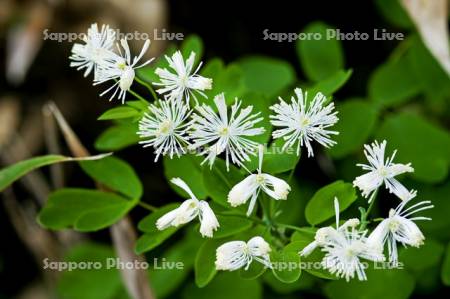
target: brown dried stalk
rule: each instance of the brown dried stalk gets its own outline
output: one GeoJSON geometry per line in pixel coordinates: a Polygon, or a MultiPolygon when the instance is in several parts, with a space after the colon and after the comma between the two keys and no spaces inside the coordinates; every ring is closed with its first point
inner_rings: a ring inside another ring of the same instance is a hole
{"type": "MultiPolygon", "coordinates": [[[[124,262],[133,261],[144,261],[144,257],[135,253],[134,250],[134,244],[136,240],[136,233],[128,216],[125,217],[117,223],[111,226],[110,231],[112,236],[113,244],[118,257],[124,262]]],[[[151,289],[150,286],[146,270],[142,269],[123,269],[121,272],[122,279],[130,295],[135,299],[151,299],[155,298],[151,289]]],[[[57,107],[54,103],[48,103],[46,107],[54,116],[64,136],[72,155],[76,157],[82,157],[89,156],[89,153],[66,121],[57,107]]],[[[101,190],[105,190],[105,187],[97,183],[97,188],[101,190]]]]}

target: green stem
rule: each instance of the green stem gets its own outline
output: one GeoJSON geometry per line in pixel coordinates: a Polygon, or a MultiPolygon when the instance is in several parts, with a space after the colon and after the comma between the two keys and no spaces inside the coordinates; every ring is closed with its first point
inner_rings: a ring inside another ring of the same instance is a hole
{"type": "Polygon", "coordinates": [[[214,167],[214,170],[225,183],[226,183],[227,187],[231,189],[233,186],[229,181],[226,176],[218,167],[214,167]]]}
{"type": "Polygon", "coordinates": [[[141,101],[146,104],[149,104],[149,102],[137,93],[130,89],[129,88],[128,92],[137,98],[141,101]]]}
{"type": "Polygon", "coordinates": [[[139,205],[144,208],[150,211],[156,211],[157,209],[157,208],[149,204],[142,202],[138,202],[138,206],[139,205]]]}
{"type": "Polygon", "coordinates": [[[378,188],[372,195],[370,198],[370,203],[366,213],[366,216],[370,213],[374,205],[375,199],[378,192],[378,188]]]}
{"type": "Polygon", "coordinates": [[[195,158],[196,157],[192,154],[188,154],[188,156],[192,162],[193,166],[194,164],[195,169],[201,173],[202,173],[202,167],[195,158]]]}
{"type": "Polygon", "coordinates": [[[155,101],[159,100],[158,99],[157,95],[155,91],[151,85],[146,82],[142,80],[136,76],[135,78],[136,82],[137,82],[147,88],[150,92],[155,101]]]}
{"type": "Polygon", "coordinates": [[[370,213],[372,210],[374,205],[375,199],[377,195],[378,191],[378,189],[371,195],[370,200],[369,198],[370,203],[368,208],[362,217],[361,225],[360,229],[363,230],[365,229],[367,225],[370,221],[367,221],[367,218],[370,213]]]}
{"type": "MultiPolygon", "coordinates": [[[[264,192],[260,192],[263,194],[257,199],[261,202],[260,203],[263,214],[263,221],[267,224],[265,225],[271,226],[272,222],[270,212],[266,207],[267,199],[266,195],[264,192]]],[[[269,208],[270,206],[270,201],[269,203],[269,208]]]]}
{"type": "Polygon", "coordinates": [[[296,166],[297,168],[298,160],[297,162],[293,168],[291,170],[288,177],[288,183],[290,183],[292,179],[293,175],[295,172],[296,166]]]}
{"type": "Polygon", "coordinates": [[[243,214],[237,214],[222,212],[218,212],[215,214],[219,215],[224,216],[241,217],[240,218],[250,219],[254,221],[259,224],[265,225],[266,223],[262,220],[254,216],[247,216],[243,214]]]}
{"type": "Polygon", "coordinates": [[[298,231],[302,231],[301,228],[296,226],[287,224],[279,223],[278,222],[273,224],[275,224],[275,226],[279,226],[282,227],[287,228],[298,231]]]}

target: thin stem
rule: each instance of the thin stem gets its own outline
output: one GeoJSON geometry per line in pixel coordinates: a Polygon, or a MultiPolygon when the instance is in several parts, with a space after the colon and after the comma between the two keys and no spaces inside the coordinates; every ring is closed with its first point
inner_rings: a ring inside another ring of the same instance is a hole
{"type": "Polygon", "coordinates": [[[369,200],[370,202],[369,206],[366,213],[366,216],[370,213],[374,205],[375,199],[377,195],[378,191],[378,188],[372,195],[369,200]]]}
{"type": "Polygon", "coordinates": [[[282,227],[287,228],[298,231],[302,231],[303,230],[299,227],[292,225],[280,223],[276,222],[275,224],[274,222],[275,226],[279,226],[282,227]]]}
{"type": "MultiPolygon", "coordinates": [[[[266,205],[267,201],[267,198],[265,193],[263,192],[261,192],[261,197],[260,195],[258,199],[260,202],[261,207],[263,214],[263,221],[270,226],[272,222],[271,218],[270,211],[267,211],[266,205]]],[[[269,204],[270,206],[270,201],[269,204]]]]}
{"type": "Polygon", "coordinates": [[[288,177],[288,183],[290,183],[292,179],[293,175],[295,172],[295,170],[298,164],[298,160],[297,162],[293,168],[291,170],[288,177]]]}
{"type": "Polygon", "coordinates": [[[141,101],[146,104],[149,104],[149,102],[137,93],[130,89],[129,88],[128,92],[137,98],[141,101]]]}
{"type": "Polygon", "coordinates": [[[231,189],[233,187],[231,183],[229,181],[226,176],[218,167],[214,167],[214,170],[227,185],[227,187],[231,189]]]}
{"type": "Polygon", "coordinates": [[[259,224],[265,225],[266,223],[261,220],[261,219],[254,216],[247,216],[243,214],[237,214],[222,212],[217,212],[216,215],[227,216],[238,217],[252,220],[259,224]]]}
{"type": "Polygon", "coordinates": [[[374,191],[369,200],[370,203],[368,208],[362,216],[361,219],[361,225],[360,229],[363,230],[365,229],[367,225],[370,221],[367,221],[367,218],[373,208],[376,196],[378,192],[378,188],[376,191],[374,191]]]}
{"type": "Polygon", "coordinates": [[[156,211],[157,209],[157,208],[149,204],[142,202],[138,202],[138,206],[139,205],[144,208],[150,211],[156,211]]]}
{"type": "Polygon", "coordinates": [[[158,99],[157,95],[155,91],[151,85],[146,82],[142,80],[136,76],[135,78],[136,82],[137,82],[147,88],[150,92],[155,101],[159,100],[158,99]]]}

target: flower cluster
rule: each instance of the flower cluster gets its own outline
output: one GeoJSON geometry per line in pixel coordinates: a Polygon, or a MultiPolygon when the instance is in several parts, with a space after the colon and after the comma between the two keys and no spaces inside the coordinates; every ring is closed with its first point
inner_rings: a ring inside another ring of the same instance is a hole
{"type": "MultiPolygon", "coordinates": [[[[257,126],[263,119],[258,112],[254,113],[252,106],[242,107],[242,100],[236,99],[229,110],[224,93],[217,94],[213,100],[216,109],[205,103],[200,105],[196,93],[207,99],[206,90],[212,89],[212,79],[203,77],[199,73],[202,63],[195,66],[196,53],[192,52],[185,61],[180,51],[176,51],[172,56],[165,56],[169,68],[156,68],[155,73],[160,78],[160,82],[151,82],[158,88],[156,92],[163,96],[163,100],[159,100],[154,104],[149,104],[149,109],[140,122],[138,134],[142,137],[144,146],[152,146],[155,150],[157,162],[160,155],[179,156],[186,153],[186,149],[199,150],[201,155],[206,156],[204,161],[212,167],[217,156],[224,153],[227,165],[231,162],[239,166],[249,161],[251,155],[256,155],[258,144],[250,138],[263,134],[266,129],[257,126]],[[191,98],[196,106],[191,109],[191,98]]],[[[115,30],[104,24],[99,31],[98,24],[92,24],[84,40],[84,44],[77,43],[73,45],[70,65],[84,71],[84,77],[94,71],[94,85],[110,81],[115,82],[100,95],[112,92],[109,101],[117,96],[123,104],[136,76],[135,70],[152,62],[153,58],[138,64],[150,46],[150,41],[146,40],[139,55],[133,58],[127,41],[123,39],[117,43],[117,52],[113,51],[115,40],[115,30]]],[[[281,127],[272,133],[274,139],[282,138],[285,142],[282,149],[296,145],[298,156],[302,145],[306,146],[309,156],[314,155],[311,143],[314,140],[326,147],[336,144],[329,136],[339,132],[327,130],[338,121],[333,103],[325,105],[328,99],[319,91],[310,102],[306,93],[297,87],[294,91],[297,99],[293,96],[289,105],[280,97],[280,102],[269,108],[275,113],[270,116],[270,122],[276,127],[281,127]]]]}
{"type": "Polygon", "coordinates": [[[328,269],[331,273],[350,281],[356,274],[359,280],[367,280],[364,268],[359,259],[370,260],[376,262],[386,261],[383,251],[387,242],[388,260],[392,267],[399,266],[398,259],[397,242],[405,246],[420,247],[424,242],[425,238],[418,226],[414,221],[419,220],[431,220],[431,218],[421,216],[409,217],[420,211],[433,208],[430,201],[422,201],[406,207],[418,193],[413,190],[409,191],[398,181],[394,177],[399,174],[414,171],[410,164],[396,164],[392,163],[395,153],[385,161],[386,140],[380,144],[376,141],[371,145],[365,145],[365,154],[370,164],[357,164],[369,172],[354,179],[354,185],[360,189],[364,197],[370,196],[369,201],[372,205],[378,189],[384,182],[388,190],[400,198],[401,202],[395,209],[391,209],[387,218],[382,220],[369,235],[364,224],[357,219],[350,219],[340,226],[339,217],[339,203],[337,197],[335,200],[336,228],[329,226],[318,229],[315,236],[315,240],[301,251],[300,255],[307,256],[319,246],[325,254],[322,263],[323,268],[328,269]]]}
{"type": "MultiPolygon", "coordinates": [[[[248,203],[247,213],[242,217],[253,217],[258,198],[261,193],[276,201],[287,200],[291,189],[288,182],[263,171],[264,146],[255,141],[255,137],[265,133],[266,129],[262,125],[264,118],[254,107],[237,98],[232,101],[221,91],[210,100],[205,92],[213,87],[213,80],[200,75],[201,62],[196,64],[196,53],[191,52],[185,61],[180,50],[165,58],[168,68],[157,68],[153,71],[159,78],[159,82],[151,82],[157,89],[155,94],[152,87],[136,78],[135,70],[150,63],[153,59],[140,63],[151,42],[147,40],[138,56],[132,57],[127,40],[120,40],[117,44],[117,52],[113,51],[115,31],[104,25],[99,31],[97,24],[92,24],[83,43],[73,45],[70,65],[84,71],[84,77],[94,71],[94,85],[110,81],[114,82],[101,96],[112,91],[111,100],[117,96],[124,104],[127,93],[132,93],[131,86],[135,80],[147,86],[154,94],[155,102],[148,105],[148,111],[140,118],[138,134],[144,147],[153,147],[156,155],[155,162],[162,156],[182,156],[190,150],[197,150],[198,155],[205,156],[201,165],[207,164],[211,169],[219,156],[224,157],[228,172],[231,162],[249,173],[244,179],[230,188],[226,201],[234,208],[248,203]],[[253,155],[259,158],[255,174],[248,170],[253,155]]],[[[393,163],[395,151],[391,157],[385,158],[386,140],[380,144],[376,141],[364,149],[369,164],[356,164],[368,172],[356,178],[352,184],[361,190],[362,197],[368,198],[370,206],[359,219],[350,219],[341,224],[339,220],[339,200],[334,198],[336,225],[318,228],[314,240],[299,253],[303,256],[307,256],[319,247],[324,254],[321,265],[331,273],[348,280],[356,277],[360,280],[367,279],[361,259],[377,262],[385,261],[384,249],[387,243],[388,261],[396,266],[398,262],[397,244],[417,247],[423,244],[424,236],[414,221],[430,219],[411,215],[433,207],[428,200],[408,206],[418,192],[406,188],[395,177],[401,174],[414,171],[410,164],[393,163]],[[366,218],[373,204],[379,188],[383,183],[389,191],[401,199],[401,203],[369,233],[366,218]]],[[[320,91],[309,100],[308,93],[296,87],[293,95],[288,103],[280,97],[278,102],[268,108],[273,112],[267,121],[275,128],[271,136],[283,144],[282,151],[293,147],[298,157],[303,146],[310,157],[314,155],[312,143],[316,142],[327,148],[337,144],[331,137],[340,133],[331,129],[339,120],[333,104],[320,91]]],[[[174,178],[170,181],[190,196],[176,208],[161,216],[155,223],[158,230],[181,226],[198,218],[200,224],[200,234],[211,239],[220,226],[215,213],[207,201],[198,199],[187,184],[181,178],[174,178]]],[[[216,269],[233,271],[241,268],[248,269],[254,259],[267,267],[271,267],[270,258],[271,246],[260,236],[255,236],[246,242],[240,240],[227,242],[216,249],[216,269]]],[[[265,219],[268,226],[269,230],[276,224],[269,219],[265,219]]]]}
{"type": "Polygon", "coordinates": [[[109,81],[115,81],[115,83],[101,94],[101,96],[113,90],[110,101],[118,94],[118,97],[124,104],[126,95],[130,88],[135,78],[135,69],[140,68],[150,63],[154,59],[150,59],[139,65],[138,64],[150,46],[150,40],[146,40],[142,49],[139,55],[132,58],[127,40],[122,38],[120,41],[120,46],[117,42],[117,52],[113,51],[113,46],[115,42],[115,30],[106,25],[102,26],[100,32],[96,23],[91,25],[86,36],[84,38],[84,44],[75,43],[72,48],[72,55],[69,57],[72,61],[70,65],[77,68],[78,70],[85,69],[84,76],[88,76],[94,70],[94,85],[100,84],[109,81]]]}

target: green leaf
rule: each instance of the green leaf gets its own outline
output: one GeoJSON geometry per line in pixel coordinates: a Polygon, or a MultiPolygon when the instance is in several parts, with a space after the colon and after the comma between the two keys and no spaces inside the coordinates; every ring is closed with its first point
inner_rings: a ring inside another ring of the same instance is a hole
{"type": "Polygon", "coordinates": [[[289,193],[287,200],[279,201],[275,202],[276,209],[274,209],[274,215],[276,219],[285,224],[298,225],[306,225],[305,217],[303,217],[305,208],[308,201],[312,196],[317,188],[309,182],[307,183],[298,181],[296,177],[292,176],[291,180],[288,182],[289,174],[277,176],[290,184],[291,190],[289,193]]]}
{"type": "Polygon", "coordinates": [[[163,256],[159,257],[155,262],[161,263],[161,261],[167,261],[167,263],[173,263],[173,268],[164,268],[157,265],[149,270],[149,275],[151,286],[154,291],[157,298],[164,298],[178,290],[189,275],[193,267],[197,250],[199,245],[196,240],[185,238],[182,240],[174,244],[171,248],[164,252],[163,256]],[[177,268],[177,264],[182,268],[177,268]]]}
{"type": "Polygon", "coordinates": [[[312,225],[316,225],[327,220],[335,215],[334,204],[334,198],[338,197],[340,211],[347,209],[357,198],[355,190],[350,183],[346,183],[342,181],[336,181],[318,190],[307,204],[305,211],[306,220],[312,225]]]}
{"type": "Polygon", "coordinates": [[[249,280],[240,278],[237,272],[224,272],[217,276],[210,284],[205,287],[200,289],[193,284],[187,286],[183,291],[183,299],[208,299],[212,298],[217,299],[261,299],[263,295],[263,290],[261,285],[258,280],[249,280]]]}
{"type": "Polygon", "coordinates": [[[307,291],[313,288],[316,281],[313,276],[303,272],[300,279],[293,283],[284,283],[279,280],[275,277],[271,271],[267,271],[263,277],[265,283],[274,291],[279,294],[285,294],[287,295],[297,291],[302,290],[307,291]]]}
{"type": "Polygon", "coordinates": [[[441,277],[442,281],[446,286],[450,286],[450,243],[449,243],[446,248],[445,252],[445,256],[442,267],[441,273],[441,277]]]}
{"type": "Polygon", "coordinates": [[[159,208],[142,219],[138,224],[138,229],[143,232],[150,233],[157,232],[158,230],[156,227],[156,221],[162,216],[172,210],[178,208],[181,203],[171,203],[159,208]]]}
{"type": "Polygon", "coordinates": [[[386,107],[395,106],[406,102],[418,94],[421,90],[420,84],[415,77],[407,56],[404,55],[396,60],[386,62],[378,67],[371,76],[368,83],[368,93],[370,98],[378,105],[386,107]]]}
{"type": "Polygon", "coordinates": [[[350,299],[358,299],[362,298],[369,299],[377,299],[381,298],[386,299],[407,299],[413,292],[415,284],[414,278],[406,271],[393,269],[386,270],[376,269],[370,269],[365,271],[368,277],[367,281],[359,281],[356,279],[347,282],[343,279],[330,282],[325,287],[325,293],[328,298],[333,299],[339,299],[343,298],[350,299]]]}
{"type": "Polygon", "coordinates": [[[9,166],[0,170],[0,191],[2,191],[11,184],[23,176],[32,171],[38,168],[49,165],[62,162],[75,160],[72,158],[59,155],[47,155],[43,156],[36,157],[26,160],[21,161],[15,164],[9,166]]]}
{"type": "Polygon", "coordinates": [[[225,66],[223,60],[219,58],[214,58],[210,60],[202,67],[201,71],[201,75],[209,78],[213,78],[213,84],[216,84],[215,79],[219,73],[220,73],[224,70],[225,66]]]}
{"type": "Polygon", "coordinates": [[[195,59],[195,65],[197,65],[201,59],[201,58],[203,54],[203,47],[204,49],[203,43],[201,39],[198,35],[189,35],[183,42],[181,46],[181,53],[186,60],[189,56],[192,51],[196,54],[195,59]]]}
{"type": "MultiPolygon", "coordinates": [[[[222,92],[224,93],[228,104],[234,103],[236,97],[240,98],[246,90],[243,71],[238,64],[230,64],[224,68],[224,69],[217,77],[217,78],[213,83],[213,88],[210,93],[214,96],[222,92]]],[[[212,100],[212,96],[209,100],[212,100]]]]}
{"type": "MultiPolygon", "coordinates": [[[[296,151],[296,147],[289,147],[284,150],[282,149],[285,142],[282,138],[280,138],[273,141],[268,149],[265,151],[263,159],[262,169],[264,173],[276,174],[284,172],[291,170],[295,168],[300,158],[300,155],[297,156],[296,151]]],[[[250,161],[245,164],[249,171],[255,171],[258,167],[259,160],[258,156],[252,156],[250,161]]]]}
{"type": "MultiPolygon", "coordinates": [[[[321,266],[321,262],[325,254],[319,250],[321,249],[317,249],[307,256],[301,258],[302,264],[306,266],[302,269],[312,275],[324,279],[329,279],[333,280],[337,278],[327,270],[321,266]]],[[[296,252],[297,254],[313,241],[314,241],[316,229],[309,227],[304,227],[299,231],[295,231],[291,237],[291,242],[286,246],[284,250],[296,252]]]]}
{"type": "Polygon", "coordinates": [[[252,280],[257,278],[264,274],[266,272],[267,268],[264,264],[255,261],[253,262],[252,262],[247,270],[245,268],[241,268],[239,271],[240,277],[244,279],[248,279],[252,280]]]}
{"type": "Polygon", "coordinates": [[[111,189],[133,199],[138,199],[142,196],[143,188],[139,179],[133,168],[126,162],[116,157],[108,157],[101,160],[91,161],[84,161],[80,162],[80,165],[87,174],[96,181],[101,183],[111,189]]]}
{"type": "Polygon", "coordinates": [[[405,268],[410,269],[417,272],[425,270],[432,267],[439,267],[445,250],[444,246],[440,243],[432,239],[427,238],[424,245],[419,248],[413,248],[415,247],[407,248],[402,248],[399,254],[399,261],[405,265],[405,268]]]}
{"type": "Polygon", "coordinates": [[[108,110],[103,113],[98,119],[99,120],[107,120],[124,119],[129,118],[136,117],[140,115],[139,111],[131,107],[123,106],[119,107],[116,107],[108,110]]]}
{"type": "Polygon", "coordinates": [[[200,288],[204,287],[213,279],[217,272],[215,265],[216,253],[216,249],[225,242],[223,239],[210,239],[205,241],[199,248],[196,256],[194,269],[195,271],[195,281],[196,285],[200,288]]]}
{"type": "MultiPolygon", "coordinates": [[[[203,97],[198,97],[198,100],[202,103],[207,103],[207,104],[211,103],[214,96],[221,92],[219,88],[217,88],[217,84],[221,85],[220,84],[220,80],[221,75],[224,71],[225,67],[223,60],[219,58],[213,58],[204,65],[200,71],[201,75],[207,78],[211,78],[213,80],[212,89],[210,90],[206,90],[203,92],[207,95],[208,99],[204,99],[203,97]]],[[[243,85],[243,81],[241,77],[241,85],[243,85]]],[[[242,78],[242,71],[240,75],[242,78]]]]}
{"type": "Polygon", "coordinates": [[[46,204],[40,212],[38,218],[39,223],[46,228],[57,230],[65,228],[72,227],[76,230],[85,232],[90,231],[95,231],[112,225],[124,216],[136,205],[136,201],[131,201],[113,193],[104,192],[95,190],[70,188],[57,190],[50,195],[46,204]]]}
{"type": "Polygon", "coordinates": [[[227,201],[228,194],[232,187],[241,181],[244,177],[237,167],[236,167],[230,163],[229,167],[229,171],[227,172],[225,161],[217,158],[211,170],[208,166],[203,167],[203,179],[204,185],[207,191],[207,194],[211,197],[213,201],[225,207],[231,207],[227,201]]]}
{"type": "Polygon", "coordinates": [[[422,42],[418,36],[413,36],[411,42],[411,47],[407,55],[411,64],[413,73],[416,77],[417,82],[425,92],[426,95],[432,100],[440,99],[441,97],[448,98],[450,95],[450,77],[443,69],[422,42]]]}
{"type": "Polygon", "coordinates": [[[420,190],[417,196],[417,202],[427,200],[431,200],[435,208],[424,211],[424,216],[432,218],[432,221],[422,221],[420,224],[420,228],[427,237],[431,235],[438,239],[449,240],[448,232],[450,229],[450,217],[448,217],[448,211],[450,211],[450,202],[448,199],[448,194],[450,194],[450,182],[448,179],[445,184],[439,185],[428,185],[423,184],[417,185],[415,189],[420,190]]]}
{"type": "Polygon", "coordinates": [[[338,114],[339,120],[337,123],[332,129],[340,133],[332,138],[338,143],[327,150],[333,158],[342,158],[349,154],[361,151],[362,146],[367,140],[375,127],[378,115],[378,110],[369,102],[363,100],[353,99],[338,105],[336,109],[340,113],[338,114]]]}
{"type": "Polygon", "coordinates": [[[269,97],[277,95],[286,88],[293,84],[296,79],[295,71],[291,65],[285,61],[280,59],[264,56],[250,56],[240,59],[238,62],[243,71],[245,84],[250,91],[258,92],[268,96],[269,97]]]}
{"type": "Polygon", "coordinates": [[[148,103],[146,103],[140,100],[131,100],[124,103],[128,106],[138,111],[139,113],[140,116],[142,112],[146,112],[148,109],[148,103]]]}
{"type": "Polygon", "coordinates": [[[295,148],[286,148],[283,152],[282,148],[285,142],[281,139],[276,139],[271,145],[269,149],[269,153],[265,154],[262,168],[264,172],[274,174],[285,172],[291,170],[295,168],[300,158],[300,155],[297,156],[295,148]]]}
{"type": "Polygon", "coordinates": [[[108,259],[114,259],[115,255],[113,249],[108,246],[92,243],[84,243],[73,248],[71,248],[64,260],[70,263],[86,264],[89,263],[92,267],[89,269],[74,269],[71,271],[63,271],[57,284],[57,291],[61,297],[69,299],[114,299],[122,289],[122,282],[119,271],[115,268],[108,268],[107,263],[108,259]],[[93,265],[100,265],[99,269],[95,269],[93,265]]]}
{"type": "Polygon", "coordinates": [[[417,180],[429,183],[436,183],[442,181],[447,177],[450,158],[449,152],[450,144],[450,135],[443,129],[431,123],[419,116],[407,113],[398,113],[387,117],[376,135],[379,140],[387,139],[387,152],[391,152],[396,149],[399,151],[396,157],[396,163],[411,163],[415,170],[411,175],[417,180]]]}
{"type": "Polygon", "coordinates": [[[213,80],[212,90],[205,90],[204,92],[208,98],[206,99],[202,97],[197,97],[200,103],[205,103],[210,105],[213,101],[213,98],[220,93],[224,93],[228,105],[235,102],[235,97],[241,98],[246,91],[246,87],[244,81],[244,75],[242,69],[236,62],[225,66],[222,60],[218,58],[216,58],[209,61],[201,71],[201,75],[213,80]]]}
{"type": "Polygon", "coordinates": [[[327,30],[331,29],[332,30],[330,26],[321,22],[315,22],[308,25],[302,32],[306,34],[315,34],[320,36],[320,38],[312,39],[298,40],[296,43],[297,53],[306,76],[313,81],[321,81],[331,76],[344,68],[344,55],[340,41],[327,36],[327,30]]]}
{"type": "Polygon", "coordinates": [[[333,93],[340,89],[349,79],[353,71],[350,69],[346,71],[344,70],[340,70],[328,77],[318,82],[311,87],[307,89],[309,95],[315,96],[314,95],[319,92],[323,93],[327,98],[331,97],[333,93]]]}
{"type": "Polygon", "coordinates": [[[138,123],[124,123],[109,128],[105,131],[96,139],[95,144],[95,148],[101,151],[114,151],[119,150],[134,144],[137,144],[140,139],[137,133],[138,131],[138,123]]]}
{"type": "Polygon", "coordinates": [[[407,14],[400,4],[400,0],[376,0],[375,3],[377,8],[386,20],[392,24],[397,27],[402,28],[408,29],[413,27],[413,25],[407,14]]]}
{"type": "Polygon", "coordinates": [[[227,216],[221,215],[217,216],[220,226],[213,236],[214,239],[228,237],[244,231],[252,227],[253,222],[249,219],[244,218],[241,216],[233,216],[231,215],[227,216]]]}
{"type": "Polygon", "coordinates": [[[156,225],[156,221],[162,216],[170,211],[179,207],[179,204],[175,203],[172,203],[158,209],[154,212],[142,219],[138,224],[138,229],[145,233],[137,240],[135,248],[135,252],[139,254],[149,251],[153,249],[162,243],[176,232],[180,227],[170,227],[161,231],[157,229],[156,225]]]}
{"type": "MultiPolygon", "coordinates": [[[[187,154],[180,157],[173,156],[172,160],[169,156],[164,156],[163,160],[164,170],[164,174],[168,181],[175,177],[181,178],[191,189],[198,199],[202,199],[206,198],[207,194],[206,188],[202,178],[202,173],[204,168],[209,167],[207,166],[203,167],[199,164],[203,161],[203,157],[195,156],[191,154],[187,154]]],[[[171,187],[181,196],[188,198],[188,196],[185,191],[174,185],[170,184],[171,187]]]]}
{"type": "Polygon", "coordinates": [[[298,252],[289,249],[280,251],[276,252],[276,251],[271,252],[270,256],[272,267],[273,265],[272,271],[275,277],[281,281],[285,283],[292,283],[296,281],[300,278],[301,273],[300,262],[300,257],[298,252]]]}

